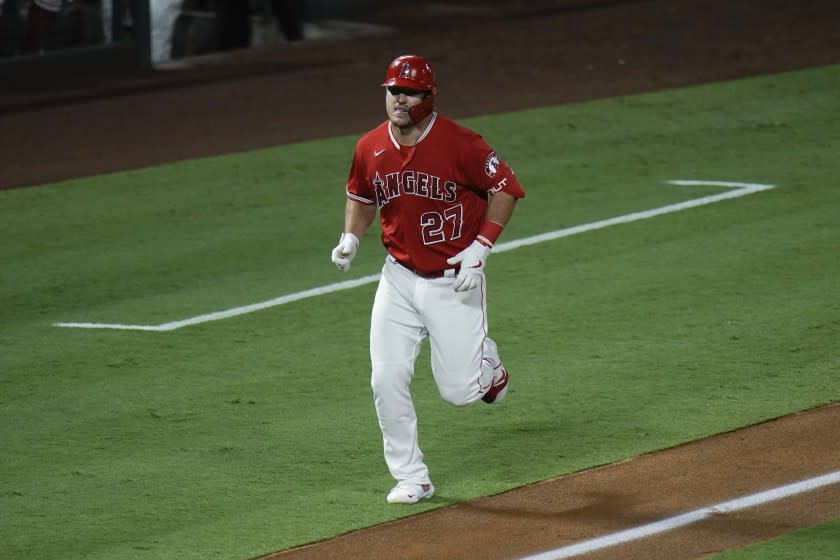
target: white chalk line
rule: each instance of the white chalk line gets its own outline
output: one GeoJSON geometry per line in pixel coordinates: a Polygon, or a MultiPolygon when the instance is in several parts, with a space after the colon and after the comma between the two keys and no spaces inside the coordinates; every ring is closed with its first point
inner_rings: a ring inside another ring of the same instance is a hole
{"type": "Polygon", "coordinates": [[[827,486],[840,483],[840,471],[835,471],[826,474],[731,500],[651,523],[562,547],[534,555],[521,558],[520,560],[559,560],[590,553],[605,548],[627,543],[689,525],[715,516],[739,511],[808,492],[827,486]]]}
{"type": "Polygon", "coordinates": [[[151,331],[171,331],[187,326],[224,319],[254,312],[308,298],[353,288],[370,283],[378,281],[380,274],[375,274],[356,279],[323,286],[279,297],[269,300],[227,310],[205,314],[181,320],[154,325],[113,324],[107,323],[55,323],[54,326],[59,327],[89,329],[105,329],[151,331]]]}
{"type": "MultiPolygon", "coordinates": [[[[772,189],[775,185],[724,181],[688,180],[671,180],[669,184],[680,186],[717,186],[732,189],[718,194],[697,198],[682,202],[558,230],[526,238],[497,244],[493,249],[493,253],[498,253],[616,225],[628,223],[748,195],[772,189]]],[[[188,326],[230,318],[313,297],[353,288],[378,281],[381,275],[375,274],[352,280],[336,283],[307,290],[248,305],[205,314],[181,320],[152,325],[86,322],[55,322],[53,326],[66,328],[150,331],[172,331],[188,326]]]]}

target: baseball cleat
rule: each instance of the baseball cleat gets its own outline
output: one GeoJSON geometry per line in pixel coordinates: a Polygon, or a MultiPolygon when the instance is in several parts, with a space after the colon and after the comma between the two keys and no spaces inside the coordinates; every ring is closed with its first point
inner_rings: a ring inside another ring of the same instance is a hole
{"type": "Polygon", "coordinates": [[[507,371],[503,366],[499,366],[499,371],[501,372],[493,381],[487,392],[481,397],[484,402],[490,404],[499,403],[505,398],[508,387],[509,376],[507,371]]]}
{"type": "Polygon", "coordinates": [[[423,484],[409,484],[401,483],[394,487],[389,493],[386,498],[389,503],[397,503],[412,504],[424,499],[430,498],[433,496],[435,489],[431,483],[423,484]]]}

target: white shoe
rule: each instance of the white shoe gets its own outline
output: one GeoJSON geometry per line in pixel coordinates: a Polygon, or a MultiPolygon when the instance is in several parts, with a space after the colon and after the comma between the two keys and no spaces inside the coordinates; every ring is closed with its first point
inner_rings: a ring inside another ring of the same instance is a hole
{"type": "Polygon", "coordinates": [[[431,498],[435,492],[435,488],[431,483],[423,484],[412,484],[400,483],[391,490],[386,498],[389,503],[397,503],[412,504],[424,499],[431,498]]]}

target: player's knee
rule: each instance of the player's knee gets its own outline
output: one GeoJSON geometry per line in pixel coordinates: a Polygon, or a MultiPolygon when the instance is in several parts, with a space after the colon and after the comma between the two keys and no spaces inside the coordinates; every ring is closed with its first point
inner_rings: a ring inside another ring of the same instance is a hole
{"type": "Polygon", "coordinates": [[[439,387],[439,392],[442,399],[451,405],[460,407],[467,406],[476,401],[480,396],[476,390],[471,390],[465,387],[445,386],[439,387]]]}

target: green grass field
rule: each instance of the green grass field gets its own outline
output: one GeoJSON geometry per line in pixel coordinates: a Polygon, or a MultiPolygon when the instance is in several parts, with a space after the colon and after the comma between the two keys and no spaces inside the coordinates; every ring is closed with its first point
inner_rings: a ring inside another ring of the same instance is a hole
{"type": "MultiPolygon", "coordinates": [[[[724,192],[726,187],[668,185],[675,178],[774,184],[772,190],[501,252],[488,265],[491,331],[513,376],[505,407],[450,408],[437,397],[424,350],[413,386],[425,452],[439,495],[415,508],[394,508],[383,501],[390,484],[369,389],[367,342],[373,283],[169,331],[58,328],[56,321],[157,326],[378,273],[384,256],[375,228],[365,237],[349,274],[338,273],[328,258],[343,225],[344,184],[355,137],[329,139],[0,193],[0,451],[0,557],[51,559],[244,559],[613,461],[839,400],[840,156],[840,65],[645,95],[468,119],[511,164],[528,192],[500,241],[507,242],[724,192]]],[[[836,521],[721,558],[794,558],[783,551],[795,549],[810,559],[828,559],[837,548],[836,521]]]]}
{"type": "Polygon", "coordinates": [[[805,558],[829,559],[835,558],[840,547],[840,520],[835,520],[812,527],[795,531],[777,539],[716,555],[714,560],[797,560],[805,558]]]}

